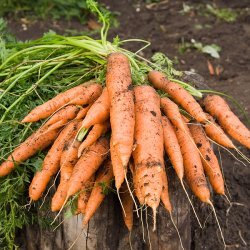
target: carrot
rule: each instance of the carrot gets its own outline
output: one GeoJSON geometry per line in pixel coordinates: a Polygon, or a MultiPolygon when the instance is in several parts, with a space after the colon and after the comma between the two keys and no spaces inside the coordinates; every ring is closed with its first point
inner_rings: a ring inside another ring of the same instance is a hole
{"type": "Polygon", "coordinates": [[[34,177],[30,185],[29,190],[29,195],[31,199],[35,201],[39,199],[42,195],[44,191],[52,176],[56,174],[59,169],[60,165],[60,161],[63,149],[63,148],[68,141],[76,135],[79,122],[78,120],[74,120],[65,127],[61,132],[49,151],[45,158],[42,166],[42,170],[37,172],[34,177]]]}
{"type": "Polygon", "coordinates": [[[209,178],[209,180],[212,186],[216,193],[224,195],[225,193],[224,186],[224,182],[220,168],[216,155],[214,153],[209,141],[206,136],[204,131],[201,125],[195,124],[191,125],[189,125],[189,129],[194,140],[202,156],[201,160],[206,174],[209,178]]]}
{"type": "Polygon", "coordinates": [[[83,105],[91,103],[101,94],[101,85],[97,84],[91,84],[87,86],[81,85],[80,85],[74,88],[68,90],[60,94],[43,104],[37,107],[30,112],[22,121],[23,122],[35,122],[41,119],[47,118],[48,117],[63,106],[68,104],[83,105]]]}
{"type": "MultiPolygon", "coordinates": [[[[60,164],[60,182],[56,192],[55,193],[52,199],[51,205],[51,209],[54,213],[54,211],[59,211],[63,205],[67,195],[68,185],[69,180],[72,174],[74,165],[75,165],[78,159],[77,155],[78,149],[80,145],[80,142],[78,141],[73,137],[68,141],[64,144],[63,150],[61,155],[60,164]]],[[[80,122],[76,125],[78,125],[77,130],[80,128],[81,123],[80,122]]]]}
{"type": "Polygon", "coordinates": [[[172,101],[169,98],[165,97],[163,98],[161,98],[161,108],[164,114],[169,118],[173,125],[185,131],[187,128],[184,123],[185,123],[179,110],[178,106],[172,101]]]}
{"type": "Polygon", "coordinates": [[[112,141],[116,151],[119,158],[122,163],[123,167],[127,167],[133,148],[134,138],[134,126],[135,122],[134,111],[134,97],[133,92],[131,75],[129,61],[127,57],[121,53],[113,53],[108,56],[107,61],[107,65],[106,84],[110,101],[110,120],[113,139],[112,141]]]}
{"type": "Polygon", "coordinates": [[[180,146],[173,127],[167,117],[163,116],[162,116],[161,120],[162,122],[164,139],[164,143],[165,151],[168,155],[171,162],[174,168],[179,179],[182,180],[184,175],[183,158],[181,152],[180,146]]]}
{"type": "Polygon", "coordinates": [[[190,187],[193,192],[201,201],[209,203],[210,201],[210,193],[207,184],[200,156],[198,150],[195,145],[195,142],[192,140],[190,132],[187,135],[188,127],[186,131],[184,131],[181,129],[175,127],[177,137],[181,150],[183,158],[184,164],[184,174],[190,187]]]}
{"type": "Polygon", "coordinates": [[[91,194],[88,201],[86,206],[84,219],[82,224],[86,225],[89,221],[100,205],[104,199],[106,194],[107,190],[110,186],[111,181],[113,177],[112,165],[110,160],[107,160],[103,166],[98,174],[95,182],[94,187],[91,192],[91,194]]]}
{"type": "Polygon", "coordinates": [[[133,226],[133,211],[134,203],[129,191],[126,183],[123,183],[122,187],[121,188],[121,199],[124,209],[124,211],[122,211],[123,219],[125,224],[129,231],[131,231],[133,226]],[[125,214],[124,212],[125,210],[125,214]]]}
{"type": "Polygon", "coordinates": [[[109,117],[110,113],[110,102],[108,93],[107,88],[104,88],[102,93],[100,96],[93,104],[90,108],[86,115],[86,116],[82,123],[82,127],[86,128],[90,128],[91,126],[105,122],[109,117]]]}
{"type": "Polygon", "coordinates": [[[162,90],[169,94],[174,101],[180,105],[195,119],[199,122],[204,123],[207,121],[206,116],[203,111],[201,107],[193,97],[193,96],[178,84],[167,79],[167,78],[163,73],[156,71],[150,71],[148,75],[149,81],[152,83],[155,88],[162,90]]]}
{"type": "Polygon", "coordinates": [[[217,143],[225,147],[231,148],[235,148],[234,144],[233,143],[230,139],[224,132],[220,126],[214,121],[213,117],[208,114],[206,114],[207,116],[208,123],[204,124],[204,128],[207,135],[210,138],[217,143]]]}
{"type": "Polygon", "coordinates": [[[172,206],[169,198],[168,185],[168,181],[167,176],[165,168],[162,172],[162,181],[163,183],[161,196],[161,200],[166,210],[170,213],[172,212],[172,206]]]}
{"type": "Polygon", "coordinates": [[[236,140],[242,144],[243,145],[250,149],[250,131],[238,118],[231,110],[230,108],[224,99],[219,96],[215,95],[208,95],[204,100],[205,109],[214,117],[218,120],[219,123],[226,132],[236,140]]]}
{"type": "Polygon", "coordinates": [[[81,191],[78,197],[77,204],[77,209],[76,213],[78,214],[79,213],[85,214],[86,206],[92,191],[92,189],[94,184],[95,176],[93,175],[86,183],[81,189],[81,191]]]}
{"type": "Polygon", "coordinates": [[[96,171],[100,166],[105,159],[109,150],[108,139],[103,137],[101,138],[100,138],[84,152],[74,167],[72,175],[69,181],[69,184],[67,194],[67,198],[73,195],[78,192],[81,188],[90,178],[96,171]]]}
{"type": "Polygon", "coordinates": [[[124,168],[119,157],[118,156],[114,146],[113,145],[113,136],[111,136],[110,143],[110,151],[112,164],[114,176],[115,178],[115,185],[118,192],[121,186],[124,181],[127,170],[127,168],[124,168]]]}
{"type": "Polygon", "coordinates": [[[55,129],[53,130],[47,131],[47,127],[44,127],[35,132],[30,136],[9,155],[6,161],[3,162],[0,166],[0,176],[4,176],[8,175],[11,171],[13,171],[15,167],[34,155],[38,152],[48,147],[56,138],[59,132],[59,129],[55,129]]]}
{"type": "Polygon", "coordinates": [[[104,134],[106,133],[110,126],[109,121],[106,121],[106,122],[99,124],[95,124],[84,141],[81,144],[78,151],[78,157],[80,157],[84,149],[90,146],[91,145],[99,138],[104,134]]]}
{"type": "Polygon", "coordinates": [[[135,142],[136,146],[133,155],[135,166],[136,175],[138,179],[138,184],[145,204],[149,206],[153,209],[154,217],[154,230],[155,228],[155,224],[156,210],[159,205],[162,188],[162,173],[164,165],[163,152],[163,131],[161,123],[160,98],[152,87],[148,86],[139,86],[134,88],[135,94],[135,142]]]}
{"type": "Polygon", "coordinates": [[[91,104],[87,105],[87,106],[82,108],[79,112],[76,117],[76,119],[83,119],[85,117],[91,106],[91,104]]]}

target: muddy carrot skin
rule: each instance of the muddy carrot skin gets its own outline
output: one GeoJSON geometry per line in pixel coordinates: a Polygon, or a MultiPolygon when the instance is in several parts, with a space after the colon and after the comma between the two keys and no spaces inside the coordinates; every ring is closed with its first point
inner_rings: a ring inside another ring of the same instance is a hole
{"type": "Polygon", "coordinates": [[[23,122],[35,122],[41,119],[47,118],[55,112],[62,107],[67,104],[84,105],[88,104],[93,102],[100,96],[102,88],[100,84],[99,84],[94,83],[87,86],[81,85],[66,91],[60,94],[43,104],[37,107],[30,112],[22,121],[23,122]]]}
{"type": "Polygon", "coordinates": [[[162,189],[162,173],[164,165],[163,152],[163,131],[161,123],[160,98],[152,87],[148,86],[139,86],[134,88],[135,94],[135,115],[136,119],[135,126],[135,150],[133,151],[133,155],[135,166],[135,170],[142,196],[145,204],[152,208],[155,216],[157,207],[159,206],[162,189]]]}
{"type": "Polygon", "coordinates": [[[161,196],[161,200],[166,210],[170,213],[172,212],[172,207],[169,196],[168,185],[168,181],[167,176],[165,168],[162,172],[163,187],[162,190],[161,196]]]}
{"type": "Polygon", "coordinates": [[[101,165],[108,155],[109,149],[109,142],[107,138],[103,137],[101,138],[100,138],[84,152],[81,156],[78,161],[74,167],[72,175],[69,181],[69,185],[67,195],[68,198],[78,192],[81,188],[98,169],[101,165]]]}
{"type": "Polygon", "coordinates": [[[83,221],[83,225],[86,225],[94,214],[105,198],[105,189],[109,188],[113,177],[112,165],[110,160],[107,160],[104,165],[100,170],[101,170],[98,174],[96,178],[96,180],[90,196],[86,206],[84,219],[83,221]]]}
{"type": "Polygon", "coordinates": [[[214,121],[213,117],[208,114],[205,115],[207,115],[207,119],[209,122],[208,121],[205,125],[204,123],[204,128],[207,135],[207,136],[217,143],[225,147],[230,148],[235,148],[234,144],[233,143],[230,138],[229,138],[218,124],[214,121]]]}
{"type": "Polygon", "coordinates": [[[174,101],[180,105],[195,119],[199,122],[204,123],[206,123],[206,116],[198,102],[195,100],[193,96],[182,87],[178,84],[167,79],[167,78],[163,73],[156,71],[150,71],[148,75],[149,80],[153,85],[156,88],[164,91],[169,94],[174,101]]]}
{"type": "Polygon", "coordinates": [[[250,131],[239,119],[231,110],[230,108],[226,102],[222,97],[215,95],[208,95],[203,101],[206,111],[208,111],[211,115],[217,119],[219,123],[226,132],[236,140],[242,144],[243,145],[250,149],[250,131]]]}
{"type": "Polygon", "coordinates": [[[202,156],[201,160],[206,174],[209,178],[209,180],[212,186],[216,193],[223,195],[225,194],[224,186],[224,182],[220,168],[216,155],[214,153],[210,143],[206,136],[206,135],[201,125],[197,124],[193,124],[188,126],[192,136],[202,156]]]}
{"type": "Polygon", "coordinates": [[[113,53],[108,56],[107,61],[107,65],[106,84],[110,101],[110,120],[113,139],[113,145],[124,167],[127,167],[133,148],[134,138],[134,126],[135,122],[134,111],[134,96],[133,91],[131,74],[129,61],[127,57],[121,53],[113,53]]]}
{"type": "Polygon", "coordinates": [[[68,124],[61,132],[49,151],[45,158],[42,166],[42,170],[37,172],[34,177],[30,185],[29,190],[29,195],[31,199],[35,201],[39,199],[42,195],[46,188],[52,176],[56,174],[58,171],[60,167],[60,161],[63,150],[63,148],[68,141],[77,134],[77,129],[79,122],[80,121],[76,120],[68,124]]]}

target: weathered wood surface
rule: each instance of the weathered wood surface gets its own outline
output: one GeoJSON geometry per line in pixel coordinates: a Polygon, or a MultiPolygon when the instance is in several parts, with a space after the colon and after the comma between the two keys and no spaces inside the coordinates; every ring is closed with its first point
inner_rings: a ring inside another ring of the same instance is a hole
{"type": "MultiPolygon", "coordinates": [[[[158,209],[157,220],[157,230],[152,233],[152,220],[150,208],[142,212],[143,222],[142,226],[141,218],[137,218],[136,213],[134,213],[134,224],[133,229],[130,235],[123,222],[121,210],[116,194],[110,193],[95,215],[90,222],[87,228],[82,229],[82,220],[81,215],[66,219],[62,225],[54,232],[51,230],[46,230],[39,228],[27,227],[25,235],[26,239],[23,249],[32,250],[65,250],[70,248],[76,239],[77,240],[71,249],[76,250],[83,250],[87,249],[92,250],[117,250],[130,249],[130,243],[134,250],[150,249],[150,245],[152,250],[177,250],[182,249],[177,233],[170,219],[169,213],[162,206],[158,209]],[[146,221],[148,221],[148,230],[147,225],[146,221]]],[[[188,201],[178,179],[177,178],[172,167],[168,167],[168,173],[170,196],[173,207],[173,218],[179,230],[183,243],[184,248],[188,250],[191,249],[191,217],[193,222],[194,220],[188,201]]],[[[198,88],[208,88],[203,84],[204,80],[201,76],[187,71],[184,80],[194,82],[198,88]]]]}

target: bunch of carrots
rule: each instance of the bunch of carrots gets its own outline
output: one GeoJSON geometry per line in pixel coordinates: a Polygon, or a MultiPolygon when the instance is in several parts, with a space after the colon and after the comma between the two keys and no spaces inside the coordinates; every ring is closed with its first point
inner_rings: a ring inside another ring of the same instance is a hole
{"type": "Polygon", "coordinates": [[[123,217],[128,230],[132,231],[134,205],[148,206],[152,208],[154,220],[154,230],[156,226],[156,214],[160,201],[171,215],[172,207],[168,191],[168,181],[164,158],[165,153],[168,157],[186,193],[184,178],[192,191],[201,201],[213,206],[211,200],[206,175],[215,192],[221,195],[225,195],[224,182],[219,164],[211,144],[213,142],[225,148],[234,149],[242,155],[229,137],[231,137],[246,147],[250,149],[250,132],[231,110],[225,100],[216,95],[208,95],[198,103],[193,96],[177,83],[171,81],[162,73],[158,71],[150,71],[147,78],[152,85],[133,86],[129,59],[124,54],[116,52],[110,54],[107,58],[106,84],[104,88],[93,80],[68,90],[32,110],[21,122],[26,123],[36,122],[42,119],[46,119],[42,126],[13,151],[5,161],[0,164],[0,177],[6,176],[18,166],[40,151],[50,147],[44,160],[40,171],[36,172],[29,187],[29,194],[31,201],[36,201],[41,198],[53,176],[60,174],[60,182],[52,199],[51,208],[52,212],[61,211],[69,199],[73,196],[77,197],[77,213],[84,214],[83,225],[87,224],[105,198],[103,187],[110,188],[113,180],[123,209],[123,217]],[[168,97],[161,97],[156,90],[162,90],[168,97]]]}

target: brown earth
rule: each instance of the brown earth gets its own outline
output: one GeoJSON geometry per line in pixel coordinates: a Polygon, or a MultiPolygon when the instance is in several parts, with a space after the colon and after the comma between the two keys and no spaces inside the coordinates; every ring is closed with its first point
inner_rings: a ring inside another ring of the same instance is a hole
{"type": "MultiPolygon", "coordinates": [[[[210,1],[221,7],[229,7],[241,13],[236,22],[229,23],[219,20],[212,16],[202,16],[195,11],[185,14],[179,13],[183,8],[182,4],[184,1],[176,0],[163,1],[159,4],[146,5],[144,1],[127,0],[115,1],[101,0],[105,4],[109,5],[111,10],[120,12],[118,18],[121,26],[112,30],[110,37],[118,35],[122,38],[141,38],[149,41],[153,44],[144,51],[144,56],[149,57],[156,51],[164,52],[172,59],[177,58],[179,63],[176,67],[182,70],[192,70],[204,77],[208,86],[218,91],[222,91],[235,97],[246,109],[249,114],[250,106],[250,92],[249,75],[250,69],[249,46],[250,36],[249,13],[249,1],[245,0],[237,1],[228,1],[224,0],[210,1]],[[205,44],[215,43],[222,48],[220,59],[214,59],[195,50],[190,50],[183,54],[179,53],[178,48],[183,38],[187,41],[194,39],[205,44]],[[210,76],[207,65],[207,59],[215,66],[223,69],[219,76],[210,76]]],[[[231,206],[223,198],[214,194],[213,200],[225,238],[228,249],[249,249],[250,241],[250,233],[248,229],[250,225],[249,209],[250,199],[250,173],[249,166],[244,166],[227,153],[221,150],[223,167],[227,187],[231,196],[231,206]]],[[[223,249],[221,240],[216,222],[209,208],[193,197],[200,219],[206,223],[203,229],[199,228],[196,221],[192,217],[192,236],[191,249],[223,249]]],[[[66,28],[82,29],[80,23],[59,21],[55,23],[48,21],[43,22],[39,21],[27,25],[28,30],[24,31],[20,22],[10,19],[9,24],[15,35],[22,40],[37,38],[50,28],[62,34],[66,28]]],[[[191,6],[198,3],[205,3],[209,1],[185,1],[185,3],[191,6]]],[[[239,147],[249,158],[250,156],[249,150],[239,147]]],[[[128,47],[134,50],[138,47],[131,43],[128,47]]],[[[234,109],[243,118],[238,111],[234,109]]]]}

